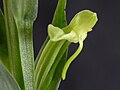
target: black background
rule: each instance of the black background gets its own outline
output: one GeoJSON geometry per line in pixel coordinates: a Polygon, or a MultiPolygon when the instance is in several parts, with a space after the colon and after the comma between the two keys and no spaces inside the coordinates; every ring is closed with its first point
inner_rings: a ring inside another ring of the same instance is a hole
{"type": "MultiPolygon", "coordinates": [[[[85,9],[89,9],[96,12],[98,15],[99,20],[96,26],[94,27],[93,32],[89,33],[88,37],[85,41],[84,44],[84,48],[82,52],[72,64],[69,69],[68,73],[67,74],[67,79],[61,83],[59,90],[120,90],[120,0],[68,0],[67,9],[67,17],[68,23],[74,15],[81,10],[85,9]]],[[[35,56],[35,58],[37,54],[44,41],[46,36],[47,36],[47,26],[50,22],[51,23],[54,12],[57,2],[57,0],[39,0],[39,10],[38,17],[35,23],[34,24],[34,38],[35,56]]],[[[72,45],[70,48],[70,53],[71,55],[76,48],[76,45],[72,45]]],[[[2,6],[1,1],[3,0],[0,0],[0,7],[2,6]]]]}

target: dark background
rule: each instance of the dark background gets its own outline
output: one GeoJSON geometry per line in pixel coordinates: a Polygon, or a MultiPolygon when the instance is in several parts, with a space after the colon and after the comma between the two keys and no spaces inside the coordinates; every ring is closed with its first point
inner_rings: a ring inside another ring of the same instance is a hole
{"type": "MultiPolygon", "coordinates": [[[[99,20],[96,26],[94,27],[93,32],[89,33],[88,37],[85,41],[84,44],[84,48],[82,52],[72,64],[69,69],[68,73],[67,74],[67,79],[61,83],[59,90],[120,90],[120,0],[68,0],[67,9],[67,17],[68,23],[74,15],[79,11],[85,9],[89,9],[98,13],[99,20]]],[[[39,10],[38,17],[34,25],[34,38],[35,56],[35,58],[37,54],[44,41],[46,36],[47,36],[47,26],[50,22],[51,23],[54,12],[57,2],[57,0],[39,0],[39,10]]],[[[70,48],[70,53],[71,53],[76,49],[76,45],[72,45],[70,48]]],[[[1,1],[3,0],[0,0],[0,7],[2,6],[1,1]]]]}

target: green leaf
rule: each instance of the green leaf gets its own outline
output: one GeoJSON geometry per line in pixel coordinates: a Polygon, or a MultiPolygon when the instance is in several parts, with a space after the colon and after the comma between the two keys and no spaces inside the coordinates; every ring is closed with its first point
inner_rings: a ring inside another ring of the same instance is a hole
{"type": "Polygon", "coordinates": [[[20,52],[19,47],[18,34],[17,30],[17,26],[16,26],[12,11],[11,9],[12,9],[11,7],[10,0],[3,0],[4,10],[5,21],[6,31],[7,40],[8,52],[8,58],[10,66],[10,70],[9,70],[12,75],[16,80],[22,90],[23,90],[25,89],[24,84],[22,69],[21,64],[20,52]]]}
{"type": "MultiPolygon", "coordinates": [[[[61,42],[54,43],[49,40],[46,45],[41,54],[38,54],[41,56],[37,56],[40,58],[37,58],[38,60],[36,68],[36,86],[38,90],[40,89],[41,90],[45,90],[45,88],[44,87],[48,88],[47,87],[46,84],[44,85],[42,84],[46,83],[43,81],[48,77],[46,76],[52,77],[48,75],[50,75],[49,72],[51,72],[51,68],[54,66],[54,62],[56,62],[56,57],[59,56],[58,54],[60,50],[59,48],[63,47],[61,46],[64,45],[65,42],[61,41],[61,42]],[[41,85],[42,85],[43,85],[42,87],[41,85]]],[[[66,0],[59,0],[58,3],[55,14],[54,13],[54,18],[52,24],[58,27],[63,28],[65,25],[66,27],[66,13],[65,15],[66,11],[65,13],[66,4],[66,0]]],[[[55,74],[54,77],[50,83],[53,87],[54,88],[58,87],[59,85],[59,83],[61,79],[61,75],[58,76],[57,74],[60,73],[62,73],[62,70],[65,63],[64,63],[66,60],[66,52],[65,55],[62,57],[61,57],[59,62],[57,63],[55,68],[56,70],[54,74],[55,74]],[[61,64],[57,64],[60,62],[62,61],[62,63],[61,64]],[[59,66],[59,70],[57,70],[58,68],[59,66]]],[[[48,90],[55,90],[51,88],[51,89],[48,90]]]]}
{"type": "MultiPolygon", "coordinates": [[[[53,25],[57,27],[62,28],[67,26],[66,13],[66,8],[67,0],[59,0],[58,3],[57,7],[56,8],[56,9],[52,23],[53,25]]],[[[61,81],[61,75],[63,68],[64,65],[67,59],[67,53],[68,55],[67,49],[66,51],[60,59],[60,62],[59,60],[58,65],[56,62],[57,66],[55,70],[54,75],[48,87],[48,90],[57,90],[61,81]]],[[[58,56],[56,57],[59,57],[59,53],[58,56]]],[[[55,65],[52,66],[55,67],[55,65]]],[[[51,71],[53,70],[52,68],[51,71]]]]}
{"type": "Polygon", "coordinates": [[[0,90],[21,90],[16,81],[15,80],[7,70],[0,62],[0,90]]]}
{"type": "Polygon", "coordinates": [[[16,20],[22,22],[20,24],[24,25],[24,21],[25,22],[29,25],[27,25],[28,28],[30,24],[31,25],[36,18],[37,17],[38,7],[38,0],[10,0],[10,4],[12,9],[13,15],[16,20]]]}
{"type": "Polygon", "coordinates": [[[0,59],[1,63],[2,63],[8,68],[6,69],[10,69],[8,57],[8,53],[7,44],[6,32],[5,23],[4,17],[2,12],[0,8],[0,59]]]}
{"type": "MultiPolygon", "coordinates": [[[[53,66],[50,72],[53,72],[54,71],[53,76],[52,75],[48,75],[48,77],[51,77],[50,82],[48,82],[49,85],[48,85],[47,90],[58,90],[59,89],[59,86],[61,82],[61,73],[62,73],[62,69],[63,69],[65,63],[67,58],[67,53],[69,53],[67,51],[63,54],[62,58],[60,58],[60,61],[57,63],[56,62],[54,64],[57,64],[53,66]],[[56,65],[58,66],[56,67],[56,65]],[[55,70],[55,71],[54,70],[55,70]],[[52,76],[52,77],[51,76],[52,76]]],[[[50,74],[51,74],[51,73],[50,74]]]]}
{"type": "Polygon", "coordinates": [[[54,26],[61,28],[65,27],[67,25],[66,16],[66,6],[67,0],[58,0],[58,2],[55,12],[52,23],[54,26]]]}
{"type": "MultiPolygon", "coordinates": [[[[66,13],[65,8],[66,10],[66,4],[67,0],[58,0],[58,2],[54,15],[53,19],[52,24],[53,25],[57,27],[62,28],[66,26],[67,24],[66,17],[66,13]]],[[[36,61],[36,66],[38,61],[38,60],[40,57],[43,50],[49,39],[49,37],[47,37],[39,52],[39,53],[35,61],[36,61]]]]}
{"type": "Polygon", "coordinates": [[[12,0],[11,4],[12,6],[12,10],[15,21],[17,28],[18,35],[19,47],[20,53],[21,63],[23,75],[24,82],[25,86],[25,90],[35,90],[35,86],[34,81],[35,83],[34,76],[34,68],[35,70],[34,60],[33,43],[33,34],[32,32],[34,20],[35,20],[37,16],[38,4],[38,0],[21,0],[15,1],[17,0],[12,0]],[[18,9],[14,8],[17,7],[18,9]]]}
{"type": "Polygon", "coordinates": [[[56,90],[54,89],[58,88],[60,80],[59,80],[61,76],[61,74],[64,64],[65,64],[67,55],[66,50],[68,47],[70,43],[71,42],[65,42],[61,49],[60,50],[56,58],[54,63],[51,68],[51,69],[48,74],[41,86],[43,86],[45,89],[50,90],[56,90]],[[45,86],[47,87],[44,87],[45,86]]]}
{"type": "Polygon", "coordinates": [[[9,56],[9,60],[11,60],[11,65],[12,67],[11,72],[22,89],[23,90],[33,90],[35,89],[34,82],[34,59],[33,46],[33,42],[32,31],[34,20],[36,19],[38,6],[38,0],[4,0],[4,7],[6,23],[7,34],[8,46],[9,56]]]}
{"type": "Polygon", "coordinates": [[[50,71],[51,68],[56,59],[57,56],[62,46],[65,42],[66,41],[62,41],[55,43],[51,41],[48,41],[48,42],[45,47],[43,51],[42,50],[41,58],[40,56],[39,60],[37,64],[36,71],[36,86],[38,90],[44,90],[44,87],[46,87],[46,86],[42,86],[42,84],[50,71]]]}

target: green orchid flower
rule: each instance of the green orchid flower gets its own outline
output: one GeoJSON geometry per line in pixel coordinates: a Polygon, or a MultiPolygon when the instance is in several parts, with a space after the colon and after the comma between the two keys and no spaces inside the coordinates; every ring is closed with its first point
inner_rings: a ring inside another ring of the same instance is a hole
{"type": "Polygon", "coordinates": [[[92,31],[93,26],[95,25],[98,19],[96,13],[93,12],[88,10],[84,10],[80,12],[75,15],[71,21],[69,25],[64,28],[61,28],[63,29],[53,26],[52,24],[48,25],[48,34],[50,38],[51,41],[56,42],[62,40],[67,40],[72,43],[79,43],[79,46],[75,53],[68,59],[63,69],[62,74],[62,79],[64,80],[66,77],[66,73],[70,65],[74,59],[78,56],[81,51],[83,47],[83,41],[86,39],[87,35],[88,32],[92,31]]]}

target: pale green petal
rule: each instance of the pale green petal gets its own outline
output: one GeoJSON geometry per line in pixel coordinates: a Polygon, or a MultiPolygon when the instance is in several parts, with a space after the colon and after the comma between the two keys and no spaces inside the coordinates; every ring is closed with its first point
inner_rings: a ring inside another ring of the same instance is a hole
{"type": "Polygon", "coordinates": [[[50,40],[55,41],[63,40],[61,38],[64,34],[65,36],[65,34],[62,29],[59,28],[54,26],[51,24],[49,25],[48,26],[48,34],[50,38],[50,40]]]}
{"type": "Polygon", "coordinates": [[[78,43],[79,38],[74,31],[71,31],[70,33],[63,35],[60,39],[62,40],[63,39],[67,40],[71,42],[78,43]]]}
{"type": "Polygon", "coordinates": [[[50,24],[49,26],[48,24],[48,33],[51,41],[58,41],[63,40],[67,40],[71,42],[77,43],[78,42],[78,38],[79,38],[74,31],[69,32],[71,33],[65,34],[63,31],[63,30],[50,24]]]}
{"type": "Polygon", "coordinates": [[[91,31],[93,27],[96,23],[98,19],[97,20],[97,16],[96,13],[93,12],[89,10],[84,10],[80,12],[75,15],[71,21],[69,25],[69,27],[71,27],[74,32],[75,30],[76,34],[80,35],[78,34],[80,34],[91,31]]]}

